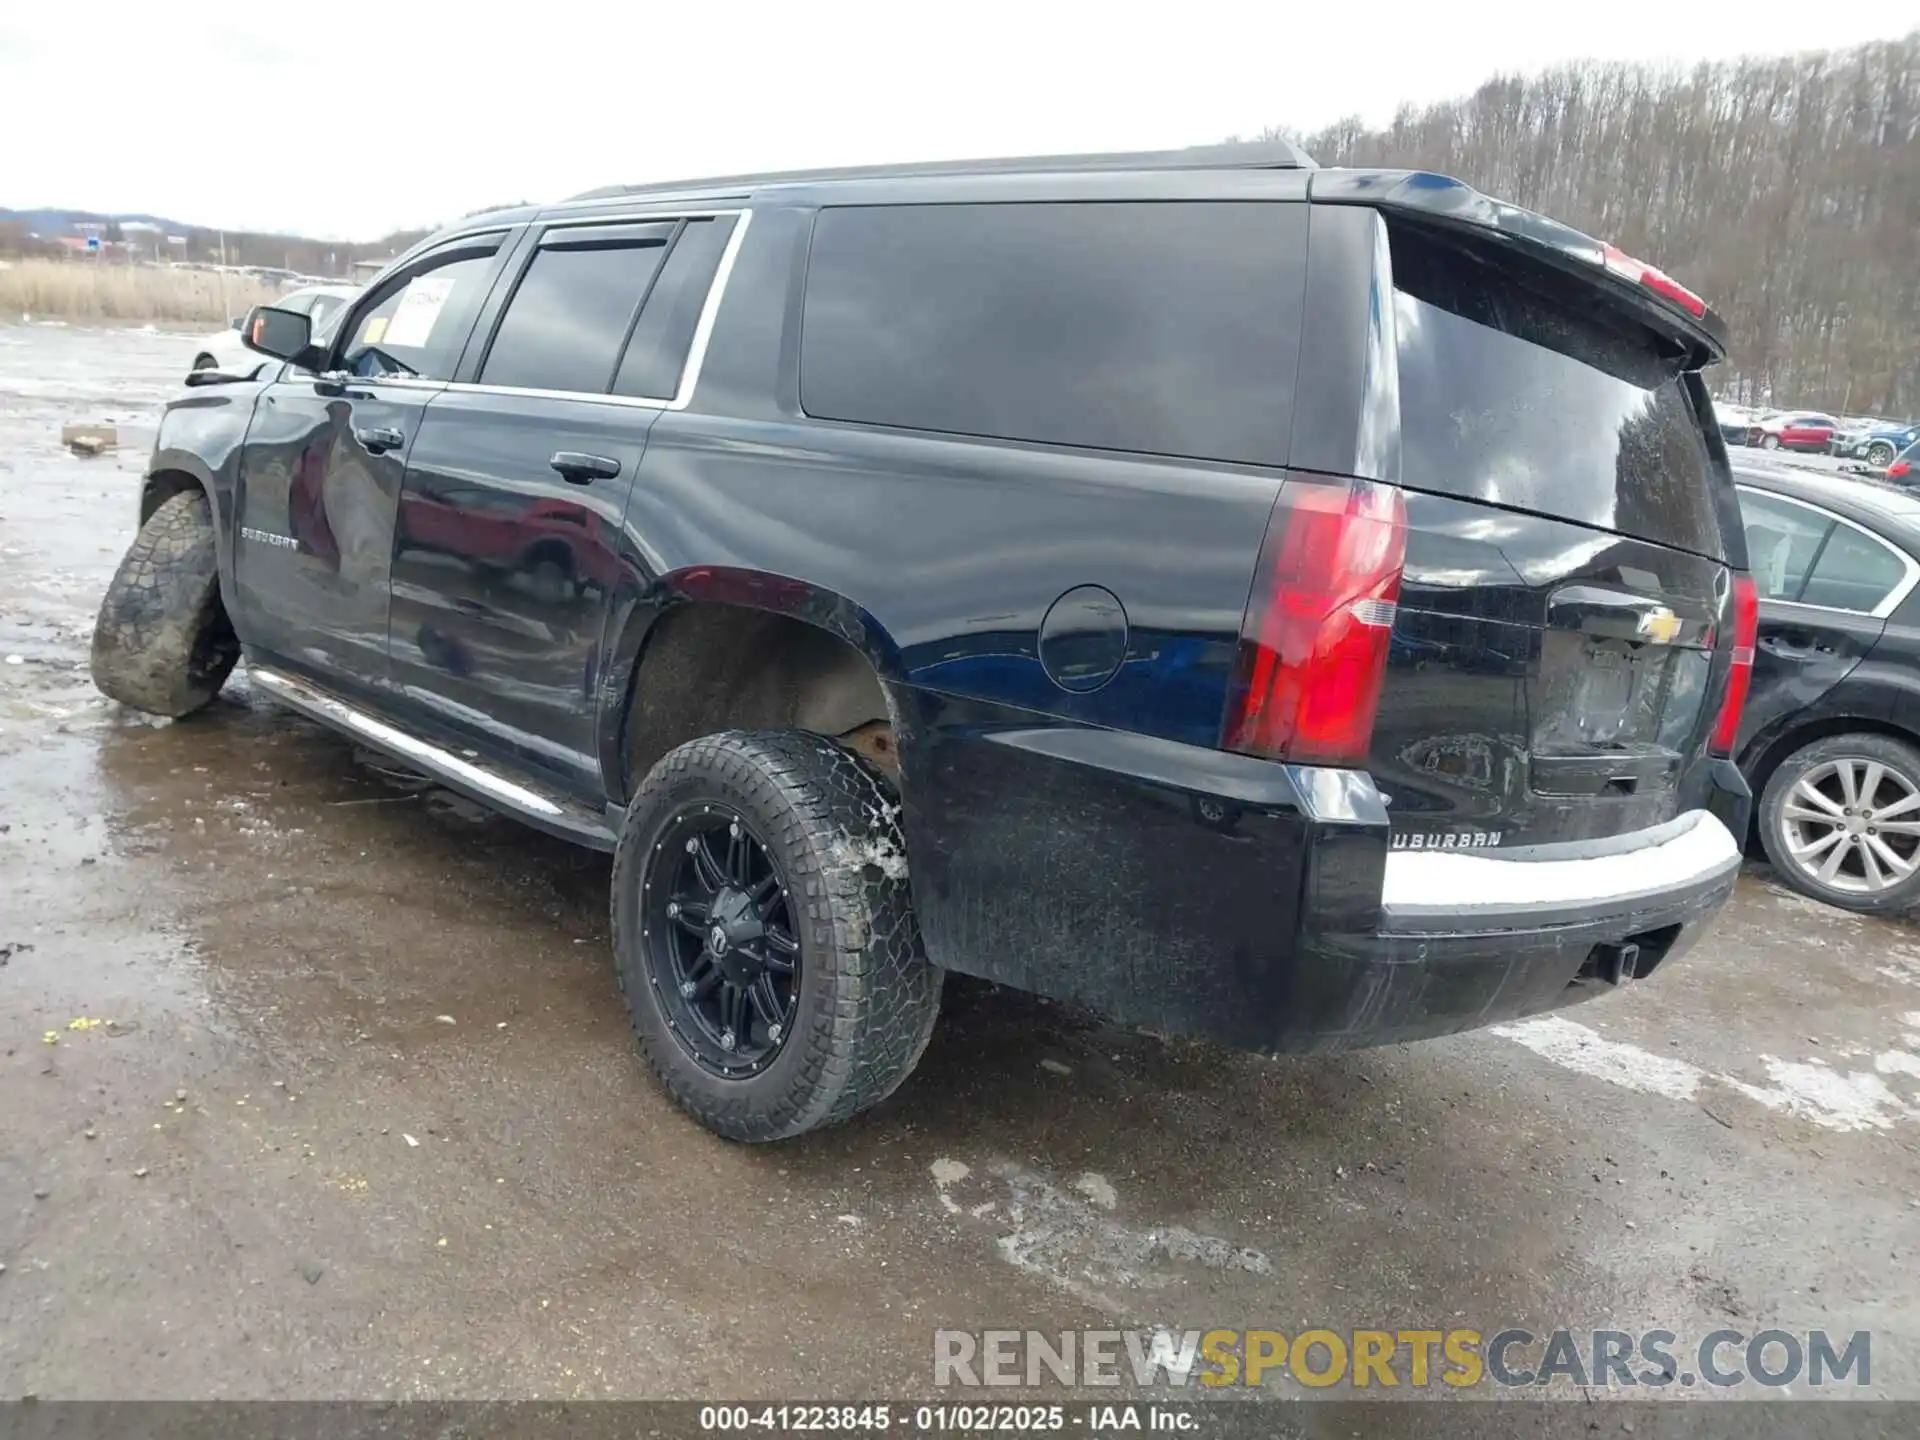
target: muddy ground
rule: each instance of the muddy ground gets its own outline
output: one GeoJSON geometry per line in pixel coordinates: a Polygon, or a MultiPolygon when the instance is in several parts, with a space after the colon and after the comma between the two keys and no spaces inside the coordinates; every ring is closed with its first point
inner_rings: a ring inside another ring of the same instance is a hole
{"type": "Polygon", "coordinates": [[[1803,902],[1754,869],[1714,935],[1676,969],[1615,998],[1511,1030],[1347,1056],[1278,1062],[1159,1042],[994,991],[957,994],[916,1077],[888,1104],[843,1129],[779,1147],[747,1149],[709,1138],[664,1101],[637,1061],[606,954],[606,863],[413,782],[232,684],[210,714],[158,725],[99,699],[85,673],[91,614],[133,527],[141,433],[193,350],[183,337],[0,325],[0,1263],[0,1397],[925,1396],[935,1328],[1476,1326],[1873,1331],[1871,1395],[1920,1398],[1920,931],[1803,902]],[[62,421],[129,421],[137,448],[85,461],[59,450],[62,421]]]}

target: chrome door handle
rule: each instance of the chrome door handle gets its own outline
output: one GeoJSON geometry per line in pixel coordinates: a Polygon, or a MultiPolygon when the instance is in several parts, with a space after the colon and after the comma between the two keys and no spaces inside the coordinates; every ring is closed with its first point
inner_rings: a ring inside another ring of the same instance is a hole
{"type": "Polygon", "coordinates": [[[570,483],[589,484],[596,479],[614,479],[620,474],[621,466],[618,459],[579,452],[554,452],[549,465],[570,483]]]}

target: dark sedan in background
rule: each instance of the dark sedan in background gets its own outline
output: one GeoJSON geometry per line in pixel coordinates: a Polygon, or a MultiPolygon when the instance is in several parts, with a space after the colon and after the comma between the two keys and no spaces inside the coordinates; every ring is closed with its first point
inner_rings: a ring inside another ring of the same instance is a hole
{"type": "Polygon", "coordinates": [[[1735,755],[1758,801],[1754,822],[1759,841],[1787,884],[1817,899],[1864,913],[1895,911],[1920,902],[1920,596],[1920,496],[1889,485],[1796,471],[1735,468],[1750,562],[1760,598],[1758,636],[1750,694],[1735,755]]]}

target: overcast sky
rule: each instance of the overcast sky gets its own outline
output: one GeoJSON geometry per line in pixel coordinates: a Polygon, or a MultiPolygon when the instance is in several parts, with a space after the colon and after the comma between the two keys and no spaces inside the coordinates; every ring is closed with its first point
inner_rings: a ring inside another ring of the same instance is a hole
{"type": "Polygon", "coordinates": [[[1181,147],[1284,123],[1308,130],[1354,111],[1377,124],[1397,107],[1465,93],[1497,70],[1535,70],[1576,57],[1673,62],[1839,46],[1902,34],[1920,19],[1915,0],[1700,0],[1652,5],[1525,3],[1326,3],[1068,3],[1058,0],[862,3],[590,3],[586,0],[391,0],[322,4],[0,0],[0,205],[156,212],[182,222],[362,240],[517,199],[548,200],[606,183],[805,166],[1068,151],[1181,147]]]}

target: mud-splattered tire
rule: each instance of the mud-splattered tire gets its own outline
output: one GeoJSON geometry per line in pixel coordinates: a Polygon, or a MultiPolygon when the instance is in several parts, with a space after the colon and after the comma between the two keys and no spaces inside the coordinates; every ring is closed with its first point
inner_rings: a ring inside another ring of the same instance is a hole
{"type": "Polygon", "coordinates": [[[95,684],[104,694],[126,705],[158,715],[180,717],[204,707],[216,696],[239,656],[239,646],[221,600],[214,530],[206,497],[197,487],[172,497],[155,510],[129,548],[103,598],[92,641],[91,670],[95,684]]]}
{"type": "Polygon", "coordinates": [[[783,1139],[839,1123],[886,1098],[906,1079],[927,1045],[937,1013],[943,975],[926,957],[911,905],[898,800],[882,775],[850,751],[810,732],[733,732],[703,737],[671,751],[653,768],[629,806],[619,839],[612,888],[612,932],[617,968],[639,1045],[668,1093],[706,1127],[730,1139],[755,1142],[783,1139]],[[673,857],[662,848],[662,837],[701,806],[722,807],[744,820],[784,885],[799,951],[791,1029],[762,1070],[739,1079],[719,1075],[676,1030],[674,996],[663,994],[651,927],[659,923],[659,884],[673,857]]]}

